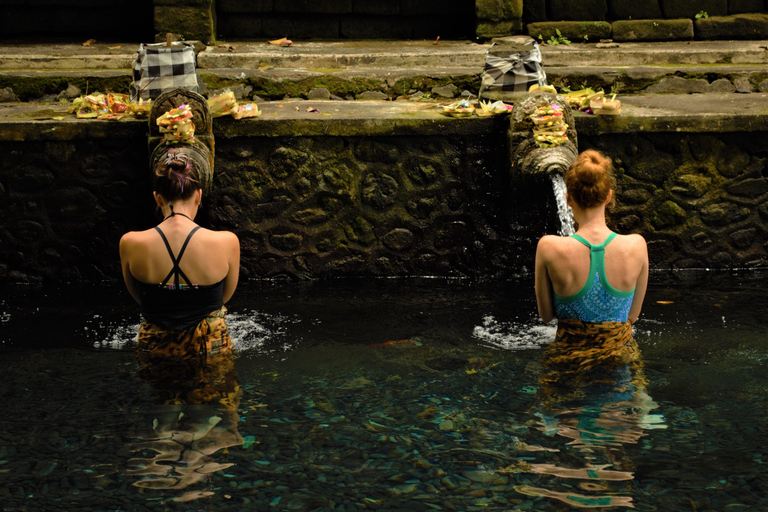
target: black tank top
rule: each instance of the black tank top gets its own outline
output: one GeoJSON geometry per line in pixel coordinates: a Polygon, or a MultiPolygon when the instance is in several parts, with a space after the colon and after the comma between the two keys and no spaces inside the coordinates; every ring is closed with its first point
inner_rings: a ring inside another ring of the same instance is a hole
{"type": "Polygon", "coordinates": [[[154,227],[163,240],[173,264],[172,269],[161,284],[152,284],[138,281],[141,300],[141,311],[144,318],[148,321],[170,330],[183,330],[195,325],[223,306],[223,299],[224,279],[218,283],[211,285],[199,285],[191,283],[179,266],[180,261],[191,238],[201,226],[196,226],[187,236],[178,256],[175,256],[166,237],[159,227],[154,227]]]}

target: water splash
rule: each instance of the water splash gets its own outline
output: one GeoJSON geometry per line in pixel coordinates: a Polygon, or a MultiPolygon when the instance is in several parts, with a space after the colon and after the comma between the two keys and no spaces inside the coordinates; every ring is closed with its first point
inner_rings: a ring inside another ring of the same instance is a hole
{"type": "Polygon", "coordinates": [[[260,353],[279,351],[288,351],[295,347],[301,340],[288,332],[290,326],[302,323],[298,317],[275,314],[269,314],[257,311],[231,313],[227,314],[227,322],[234,345],[241,354],[248,353],[260,353]]]}
{"type": "MultiPolygon", "coordinates": [[[[279,351],[287,351],[293,349],[300,339],[288,332],[290,326],[301,323],[301,318],[282,315],[269,314],[256,311],[246,311],[242,312],[230,312],[227,316],[227,323],[233,343],[240,353],[261,353],[279,351]]],[[[136,344],[140,324],[127,320],[109,321],[96,314],[85,322],[83,328],[84,334],[92,344],[94,348],[119,350],[130,349],[136,344]]]]}
{"type": "Polygon", "coordinates": [[[473,337],[488,345],[505,350],[513,350],[536,349],[548,344],[554,339],[556,329],[554,325],[544,325],[537,323],[529,324],[510,322],[499,322],[493,315],[485,315],[482,324],[473,328],[473,337]]]}
{"type": "Polygon", "coordinates": [[[561,236],[569,236],[575,234],[576,231],[571,208],[568,206],[566,196],[566,186],[563,177],[557,173],[551,174],[552,183],[558,211],[558,215],[561,223],[561,228],[559,232],[561,236]]]}

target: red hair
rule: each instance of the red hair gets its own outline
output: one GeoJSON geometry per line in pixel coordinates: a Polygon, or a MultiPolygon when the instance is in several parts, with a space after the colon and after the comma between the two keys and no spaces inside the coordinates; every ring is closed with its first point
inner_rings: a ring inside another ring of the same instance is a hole
{"type": "Polygon", "coordinates": [[[614,188],[613,167],[611,159],[595,150],[586,150],[580,154],[566,172],[564,179],[568,195],[577,205],[584,209],[592,208],[605,203],[611,190],[614,188]]]}

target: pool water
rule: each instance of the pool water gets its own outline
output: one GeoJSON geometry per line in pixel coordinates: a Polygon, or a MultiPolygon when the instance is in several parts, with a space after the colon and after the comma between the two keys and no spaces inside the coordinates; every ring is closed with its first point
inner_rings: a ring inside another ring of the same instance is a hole
{"type": "Polygon", "coordinates": [[[399,510],[404,511],[557,511],[595,508],[604,510],[679,511],[768,510],[767,430],[768,349],[765,286],[768,276],[761,272],[701,272],[653,274],[642,318],[635,327],[635,338],[642,352],[643,386],[624,367],[610,373],[614,386],[584,386],[556,396],[544,383],[544,365],[556,329],[536,319],[532,280],[489,282],[432,279],[331,281],[315,283],[242,283],[230,305],[229,324],[238,352],[234,368],[240,393],[233,404],[155,405],[152,384],[143,378],[133,350],[139,317],[128,295],[117,285],[42,290],[13,288],[4,290],[0,313],[0,481],[2,511],[286,510],[307,511],[399,510]]]}

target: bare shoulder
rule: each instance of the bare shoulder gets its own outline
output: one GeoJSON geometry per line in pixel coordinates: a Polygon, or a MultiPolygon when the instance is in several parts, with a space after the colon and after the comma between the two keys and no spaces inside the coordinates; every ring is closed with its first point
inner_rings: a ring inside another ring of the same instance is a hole
{"type": "Polygon", "coordinates": [[[545,235],[539,239],[538,246],[540,248],[549,248],[556,247],[560,244],[558,243],[563,240],[563,237],[558,236],[554,235],[545,235]]]}
{"type": "Polygon", "coordinates": [[[537,255],[545,260],[557,260],[569,251],[571,238],[554,235],[544,235],[539,241],[537,245],[537,255]]]}
{"type": "Polygon", "coordinates": [[[203,228],[201,231],[203,232],[205,237],[212,241],[222,244],[229,245],[239,245],[239,240],[237,236],[232,232],[228,231],[220,231],[210,230],[203,228]]]}
{"type": "Polygon", "coordinates": [[[626,244],[634,248],[645,248],[647,245],[645,239],[639,234],[631,234],[627,235],[623,235],[626,244]]]}
{"type": "Polygon", "coordinates": [[[150,231],[146,230],[144,231],[134,231],[128,232],[123,235],[120,240],[120,247],[130,247],[142,244],[146,242],[148,235],[150,231]]]}

